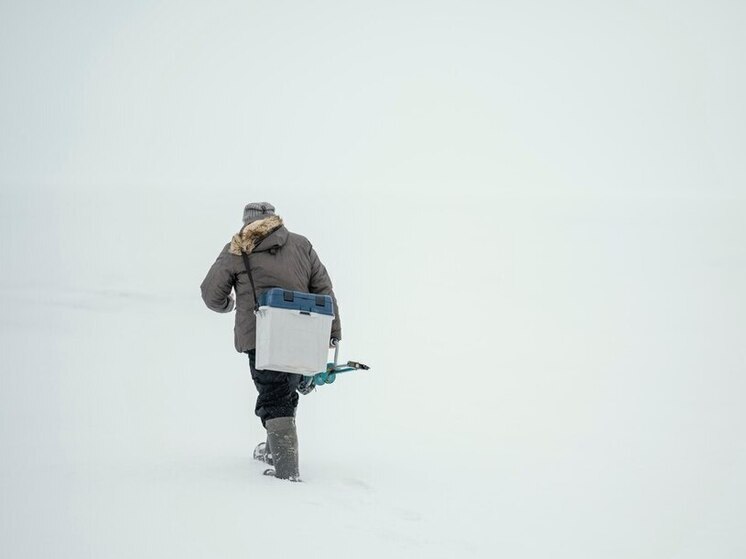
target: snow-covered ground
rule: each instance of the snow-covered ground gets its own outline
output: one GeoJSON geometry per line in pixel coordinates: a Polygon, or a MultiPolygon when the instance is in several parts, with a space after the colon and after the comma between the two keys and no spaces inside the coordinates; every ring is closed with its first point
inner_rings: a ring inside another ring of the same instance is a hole
{"type": "MultiPolygon", "coordinates": [[[[103,196],[57,198],[52,224],[24,194],[5,201],[4,232],[18,242],[5,248],[8,265],[0,287],[2,372],[0,489],[2,493],[1,547],[4,557],[235,557],[274,551],[304,556],[418,557],[733,557],[744,551],[744,411],[744,232],[743,205],[685,201],[535,202],[505,199],[492,208],[459,208],[471,225],[459,234],[441,234],[437,225],[454,205],[432,205],[410,218],[407,234],[377,224],[395,222],[397,210],[384,202],[366,204],[376,219],[339,214],[347,233],[336,251],[326,227],[316,224],[317,247],[337,283],[345,330],[344,357],[370,362],[371,372],[344,377],[302,399],[298,417],[304,485],[261,477],[262,466],[250,460],[251,447],[264,436],[252,412],[254,395],[246,360],[232,350],[232,317],[208,312],[199,298],[198,283],[222,245],[218,230],[231,231],[235,214],[211,210],[162,193],[154,206],[169,209],[150,219],[152,210],[133,201],[120,205],[121,215],[105,217],[103,196]],[[181,228],[201,216],[215,224],[181,228]]],[[[291,206],[283,212],[291,229],[299,208],[291,206]]]]}

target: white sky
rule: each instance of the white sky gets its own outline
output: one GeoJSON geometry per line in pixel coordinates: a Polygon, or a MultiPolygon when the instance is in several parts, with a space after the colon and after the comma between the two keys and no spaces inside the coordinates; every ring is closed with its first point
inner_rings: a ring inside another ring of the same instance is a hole
{"type": "Polygon", "coordinates": [[[2,7],[1,179],[6,187],[170,187],[203,193],[231,187],[280,189],[284,191],[425,192],[451,197],[455,191],[484,194],[496,191],[605,194],[634,193],[741,195],[746,171],[741,153],[746,129],[743,28],[744,7],[734,2],[379,2],[367,5],[347,2],[239,2],[45,3],[29,2],[2,7]]]}

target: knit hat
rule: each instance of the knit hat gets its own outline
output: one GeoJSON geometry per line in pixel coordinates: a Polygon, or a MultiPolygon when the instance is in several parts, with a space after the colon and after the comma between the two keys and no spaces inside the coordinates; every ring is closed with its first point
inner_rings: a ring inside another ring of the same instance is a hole
{"type": "Polygon", "coordinates": [[[269,216],[274,215],[275,207],[271,204],[267,202],[258,202],[256,203],[250,203],[245,206],[243,214],[243,223],[246,224],[269,216]]]}

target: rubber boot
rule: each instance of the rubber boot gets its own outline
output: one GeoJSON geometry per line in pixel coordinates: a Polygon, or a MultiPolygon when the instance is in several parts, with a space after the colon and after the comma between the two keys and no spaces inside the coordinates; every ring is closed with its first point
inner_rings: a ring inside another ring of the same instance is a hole
{"type": "MultiPolygon", "coordinates": [[[[298,442],[295,421],[295,417],[282,417],[267,420],[265,424],[270,451],[274,464],[274,477],[294,481],[300,481],[298,462],[298,442]]],[[[273,475],[268,470],[267,475],[273,475]]]]}
{"type": "Polygon", "coordinates": [[[253,454],[253,459],[264,462],[272,467],[273,463],[272,455],[270,451],[268,442],[260,442],[255,448],[253,454]]]}

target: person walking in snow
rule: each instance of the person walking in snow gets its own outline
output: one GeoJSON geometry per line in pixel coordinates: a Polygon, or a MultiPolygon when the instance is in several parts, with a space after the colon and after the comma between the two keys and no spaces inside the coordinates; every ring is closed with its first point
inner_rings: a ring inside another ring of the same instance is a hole
{"type": "Polygon", "coordinates": [[[302,375],[266,370],[256,370],[256,333],[255,302],[251,284],[244,264],[242,252],[249,256],[257,294],[272,286],[288,290],[330,295],[333,301],[335,317],[332,324],[330,346],[341,340],[341,328],[338,307],[330,278],[309,240],[288,230],[270,202],[246,204],[243,214],[243,227],[222,250],[201,284],[202,299],[210,310],[226,314],[236,308],[234,335],[235,349],[248,355],[252,378],[258,392],[255,410],[267,432],[267,444],[259,444],[260,458],[274,465],[274,469],[264,472],[279,478],[299,480],[298,447],[295,414],[299,399],[298,392],[307,393],[314,388],[308,385],[302,375]],[[235,290],[235,303],[231,292],[235,290]]]}

